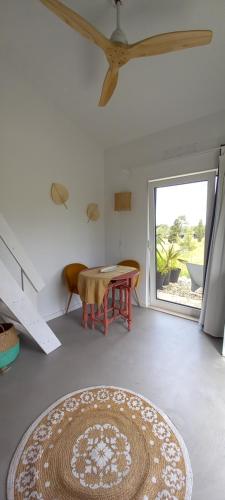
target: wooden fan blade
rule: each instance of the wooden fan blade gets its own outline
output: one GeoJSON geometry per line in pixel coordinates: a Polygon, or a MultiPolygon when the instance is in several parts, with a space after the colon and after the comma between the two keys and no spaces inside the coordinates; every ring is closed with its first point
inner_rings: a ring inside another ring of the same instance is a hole
{"type": "Polygon", "coordinates": [[[130,59],[134,58],[157,55],[180,50],[209,44],[211,42],[213,33],[209,30],[193,30],[191,31],[184,31],[160,34],[160,35],[153,36],[131,45],[129,45],[128,50],[129,57],[130,59]]]}
{"type": "Polygon", "coordinates": [[[109,68],[105,78],[99,103],[99,107],[100,105],[102,107],[106,105],[112,96],[117,85],[118,79],[118,74],[119,70],[118,66],[111,66],[109,68]]]}
{"type": "Polygon", "coordinates": [[[77,31],[82,35],[100,47],[104,50],[110,47],[112,44],[103,34],[96,30],[94,26],[93,26],[81,16],[58,0],[40,0],[44,5],[66,23],[72,28],[77,31]]]}

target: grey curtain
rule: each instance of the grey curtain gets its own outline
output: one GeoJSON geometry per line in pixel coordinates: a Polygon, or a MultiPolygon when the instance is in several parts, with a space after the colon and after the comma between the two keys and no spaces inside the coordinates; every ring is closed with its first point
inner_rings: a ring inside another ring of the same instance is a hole
{"type": "Polygon", "coordinates": [[[225,148],[222,148],[219,160],[219,169],[217,191],[214,222],[213,227],[209,251],[208,263],[207,265],[203,301],[200,321],[203,331],[208,334],[215,337],[223,337],[224,333],[225,317],[225,148]]]}

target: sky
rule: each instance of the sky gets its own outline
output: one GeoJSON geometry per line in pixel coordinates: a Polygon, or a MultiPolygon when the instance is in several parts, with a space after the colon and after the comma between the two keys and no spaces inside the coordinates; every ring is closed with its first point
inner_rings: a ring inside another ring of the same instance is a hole
{"type": "Polygon", "coordinates": [[[207,196],[207,181],[201,181],[192,183],[173,186],[157,188],[156,215],[156,225],[165,224],[171,226],[176,218],[182,215],[185,215],[188,222],[191,226],[196,226],[201,218],[205,225],[206,218],[207,196]]]}

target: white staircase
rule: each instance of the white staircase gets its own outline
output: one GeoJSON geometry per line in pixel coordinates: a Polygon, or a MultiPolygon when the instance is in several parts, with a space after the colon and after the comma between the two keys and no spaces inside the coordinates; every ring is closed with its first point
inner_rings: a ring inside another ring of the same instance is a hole
{"type": "Polygon", "coordinates": [[[27,256],[24,250],[19,243],[11,229],[2,215],[0,213],[0,239],[20,268],[21,272],[21,288],[6,266],[0,258],[0,298],[7,307],[13,314],[24,328],[34,339],[47,355],[59,347],[61,343],[38,312],[37,309],[24,291],[24,276],[38,293],[44,286],[44,282],[39,276],[33,265],[27,256]]]}

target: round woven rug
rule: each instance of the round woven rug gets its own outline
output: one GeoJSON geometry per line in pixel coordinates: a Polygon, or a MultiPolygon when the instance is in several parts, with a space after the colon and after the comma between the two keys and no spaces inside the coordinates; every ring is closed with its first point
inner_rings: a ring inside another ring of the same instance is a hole
{"type": "Polygon", "coordinates": [[[145,398],[131,391],[114,387],[100,386],[74,392],[57,401],[41,415],[27,431],[17,449],[9,469],[7,489],[8,500],[90,500],[186,500],[191,499],[192,475],[188,454],[182,438],[167,417],[145,398]]]}

